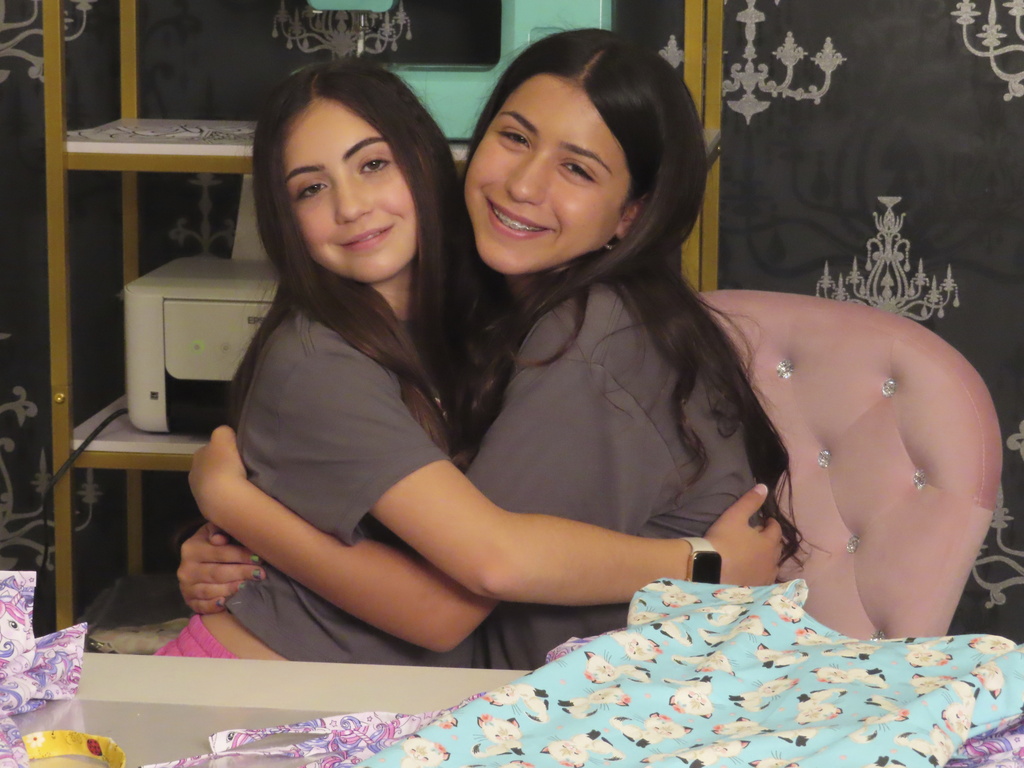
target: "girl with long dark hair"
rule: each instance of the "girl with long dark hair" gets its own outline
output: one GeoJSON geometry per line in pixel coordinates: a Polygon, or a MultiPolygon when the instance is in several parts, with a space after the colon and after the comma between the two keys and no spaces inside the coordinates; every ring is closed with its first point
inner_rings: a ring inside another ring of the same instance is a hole
{"type": "MultiPolygon", "coordinates": [[[[265,578],[232,596],[227,611],[196,619],[163,653],[393,663],[480,664],[472,643],[459,643],[500,599],[531,599],[563,604],[591,604],[625,599],[638,587],[657,576],[687,577],[692,546],[683,538],[659,541],[629,536],[561,518],[510,513],[487,501],[447,457],[465,442],[445,411],[459,406],[465,345],[454,343],[466,319],[482,311],[479,291],[464,293],[451,287],[471,283],[458,235],[462,218],[450,153],[440,132],[399,78],[360,62],[345,62],[303,69],[276,88],[258,122],[252,158],[259,234],[280,278],[273,305],[236,375],[239,446],[246,465],[235,477],[195,472],[192,485],[204,514],[296,577],[268,565],[265,578]],[[330,558],[318,558],[295,530],[316,525],[314,542],[347,543],[330,558]],[[301,518],[264,509],[271,496],[297,511],[301,518]]],[[[748,530],[733,535],[734,542],[760,538],[748,530]]]]}
{"type": "MultiPolygon", "coordinates": [[[[459,420],[479,449],[468,475],[487,496],[503,507],[564,515],[645,536],[702,535],[728,505],[757,479],[772,489],[761,512],[781,525],[784,559],[797,554],[800,535],[778,504],[786,490],[788,454],[750,384],[744,363],[716,315],[680,274],[680,252],[699,215],[707,173],[703,131],[694,103],[677,73],[657,55],[599,29],[554,34],[528,47],[506,70],[484,108],[470,143],[465,195],[481,260],[506,279],[471,347],[479,373],[464,389],[459,420]]],[[[620,606],[572,609],[508,603],[498,607],[484,627],[491,663],[517,668],[536,660],[548,648],[572,634],[593,634],[624,623],[620,606]]]]}

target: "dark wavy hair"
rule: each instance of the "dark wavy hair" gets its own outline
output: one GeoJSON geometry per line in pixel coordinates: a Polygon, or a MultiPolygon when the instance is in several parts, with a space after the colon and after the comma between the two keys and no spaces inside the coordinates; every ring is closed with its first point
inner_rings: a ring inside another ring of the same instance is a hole
{"type": "Polygon", "coordinates": [[[456,358],[464,347],[460,329],[466,320],[462,302],[448,287],[460,284],[459,272],[470,259],[469,228],[462,199],[461,185],[447,140],[418,99],[399,77],[363,60],[349,59],[307,66],[274,86],[257,120],[253,149],[253,183],[259,236],[280,280],[269,313],[252,341],[232,383],[232,422],[236,425],[263,349],[275,328],[292,313],[301,312],[341,335],[348,343],[393,373],[399,382],[404,403],[436,443],[447,450],[451,442],[442,404],[449,400],[461,367],[456,358]],[[340,103],[374,127],[389,145],[396,163],[410,189],[417,214],[418,244],[407,328],[402,325],[386,301],[372,287],[339,276],[317,263],[310,255],[288,197],[285,180],[284,147],[295,118],[318,100],[340,103]]]}
{"type": "Polygon", "coordinates": [[[727,434],[742,426],[747,454],[755,477],[771,489],[761,514],[778,519],[784,535],[783,560],[797,555],[802,537],[779,505],[780,496],[788,491],[788,453],[750,383],[747,364],[722,327],[722,319],[683,278],[680,268],[681,247],[699,217],[708,172],[703,127],[690,93],[674,69],[659,56],[604,30],[574,30],[545,37],[522,52],[502,75],[478,121],[468,149],[469,162],[503,104],[520,85],[538,75],[553,75],[582,87],[625,152],[631,183],[627,200],[644,202],[625,237],[555,269],[534,275],[526,292],[513,299],[507,290],[490,298],[491,315],[471,343],[478,374],[462,393],[460,415],[474,441],[480,439],[501,408],[503,394],[517,363],[516,354],[528,331],[544,314],[567,302],[576,309],[576,332],[581,328],[589,289],[598,284],[614,289],[634,317],[640,320],[659,350],[679,374],[675,392],[682,439],[699,461],[698,475],[706,469],[706,453],[697,435],[688,427],[682,406],[693,390],[699,375],[714,395],[719,428],[727,434]]]}

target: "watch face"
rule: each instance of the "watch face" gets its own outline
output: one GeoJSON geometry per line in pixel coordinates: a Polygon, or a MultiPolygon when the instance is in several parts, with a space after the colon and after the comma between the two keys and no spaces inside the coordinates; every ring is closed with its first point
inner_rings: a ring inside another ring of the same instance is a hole
{"type": "Polygon", "coordinates": [[[707,583],[716,584],[720,582],[722,561],[719,552],[699,551],[693,553],[692,566],[692,581],[696,583],[707,583]]]}

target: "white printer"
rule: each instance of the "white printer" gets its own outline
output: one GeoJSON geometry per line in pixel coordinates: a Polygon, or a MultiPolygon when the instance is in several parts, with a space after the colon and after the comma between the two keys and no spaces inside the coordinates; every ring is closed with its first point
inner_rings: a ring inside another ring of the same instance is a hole
{"type": "Polygon", "coordinates": [[[176,259],[125,285],[126,389],[129,419],[136,428],[152,432],[206,433],[225,421],[227,387],[256,329],[267,312],[275,290],[274,272],[255,236],[248,177],[244,181],[233,255],[230,259],[208,256],[190,256],[176,259]]]}
{"type": "Polygon", "coordinates": [[[226,388],[255,331],[269,307],[274,291],[274,277],[269,262],[228,259],[208,256],[178,258],[125,286],[126,384],[129,418],[137,429],[156,432],[206,432],[225,420],[226,388]]]}

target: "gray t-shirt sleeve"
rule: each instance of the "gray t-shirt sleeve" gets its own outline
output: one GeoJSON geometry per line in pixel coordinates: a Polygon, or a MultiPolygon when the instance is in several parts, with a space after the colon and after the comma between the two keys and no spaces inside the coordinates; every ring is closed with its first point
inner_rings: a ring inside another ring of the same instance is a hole
{"type": "Polygon", "coordinates": [[[448,458],[427,435],[402,402],[397,381],[392,374],[323,327],[297,318],[277,329],[260,364],[256,382],[247,401],[240,425],[240,446],[253,483],[311,523],[349,543],[358,540],[357,524],[384,492],[407,475],[429,463],[448,458]]]}

